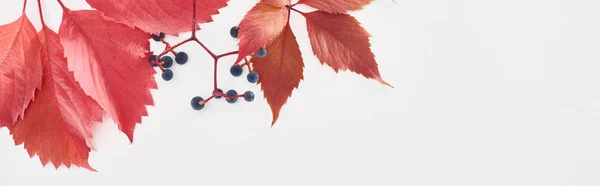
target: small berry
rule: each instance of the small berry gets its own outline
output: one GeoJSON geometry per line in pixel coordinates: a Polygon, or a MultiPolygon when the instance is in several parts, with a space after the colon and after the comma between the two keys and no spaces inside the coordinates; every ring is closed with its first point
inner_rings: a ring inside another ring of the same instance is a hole
{"type": "Polygon", "coordinates": [[[152,39],[155,41],[160,41],[160,39],[158,35],[152,34],[152,39]]]}
{"type": "Polygon", "coordinates": [[[176,56],[175,55],[175,60],[178,64],[182,65],[186,63],[187,61],[188,63],[188,57],[187,53],[183,52],[178,52],[176,56]]]}
{"type": "Polygon", "coordinates": [[[238,98],[237,95],[238,97],[238,93],[234,90],[229,90],[227,93],[228,98],[226,99],[228,103],[233,103],[237,102],[238,98]]]}
{"type": "Polygon", "coordinates": [[[264,48],[260,48],[257,53],[257,57],[262,58],[266,56],[267,54],[267,50],[264,48]]]}
{"type": "Polygon", "coordinates": [[[157,56],[156,55],[152,55],[151,57],[150,55],[149,62],[153,67],[157,67],[158,65],[155,63],[152,62],[156,61],[157,56]]]}
{"type": "Polygon", "coordinates": [[[205,101],[204,100],[202,97],[198,96],[194,97],[191,101],[191,105],[194,110],[199,110],[203,109],[205,105],[204,104],[200,104],[201,101],[205,101]]]}
{"type": "Polygon", "coordinates": [[[247,76],[247,80],[251,83],[255,83],[257,82],[259,78],[259,74],[257,72],[253,71],[254,72],[250,72],[247,76]]]}
{"type": "Polygon", "coordinates": [[[232,66],[230,69],[230,73],[234,76],[237,77],[241,76],[241,75],[243,71],[242,67],[239,65],[234,65],[236,66],[232,66]]]}
{"type": "Polygon", "coordinates": [[[161,75],[162,77],[165,81],[169,81],[172,80],[172,79],[174,75],[173,76],[173,71],[169,69],[165,69],[167,70],[163,71],[161,75]]]}
{"type": "Polygon", "coordinates": [[[165,36],[164,32],[163,34],[161,31],[159,35],[152,34],[152,38],[153,40],[158,42],[159,40],[160,42],[162,38],[163,40],[165,36]]]}
{"type": "Polygon", "coordinates": [[[167,68],[168,68],[172,67],[173,63],[173,59],[169,56],[163,56],[160,60],[160,62],[164,62],[164,65],[163,63],[162,67],[167,68]]]}
{"type": "Polygon", "coordinates": [[[246,91],[244,94],[244,100],[248,102],[252,102],[254,100],[255,96],[253,92],[251,91],[246,91]]]}
{"type": "Polygon", "coordinates": [[[235,26],[230,29],[230,33],[231,37],[236,38],[238,38],[239,28],[238,26],[235,26]]]}
{"type": "MultiPolygon", "coordinates": [[[[224,92],[220,89],[217,89],[218,94],[219,93],[223,93],[224,92]]],[[[218,99],[222,98],[222,96],[217,96],[214,98],[218,99]]]]}

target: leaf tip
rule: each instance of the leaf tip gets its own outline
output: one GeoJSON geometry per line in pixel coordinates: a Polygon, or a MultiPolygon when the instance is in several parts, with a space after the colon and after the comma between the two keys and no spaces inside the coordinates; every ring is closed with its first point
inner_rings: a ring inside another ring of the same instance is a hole
{"type": "Polygon", "coordinates": [[[271,124],[271,128],[273,128],[273,127],[277,121],[278,117],[279,116],[274,116],[271,124]]]}
{"type": "Polygon", "coordinates": [[[376,80],[380,83],[384,85],[388,86],[392,88],[396,88],[384,80],[380,77],[377,77],[376,80]]]}
{"type": "Polygon", "coordinates": [[[129,131],[123,131],[123,133],[125,133],[130,143],[130,145],[133,144],[133,131],[131,130],[127,130],[129,131]]]}
{"type": "Polygon", "coordinates": [[[383,84],[391,88],[396,88],[394,86],[384,81],[383,83],[382,81],[383,84]]]}
{"type": "Polygon", "coordinates": [[[95,173],[99,172],[88,164],[90,163],[85,162],[85,164],[81,165],[81,167],[86,169],[95,173]]]}

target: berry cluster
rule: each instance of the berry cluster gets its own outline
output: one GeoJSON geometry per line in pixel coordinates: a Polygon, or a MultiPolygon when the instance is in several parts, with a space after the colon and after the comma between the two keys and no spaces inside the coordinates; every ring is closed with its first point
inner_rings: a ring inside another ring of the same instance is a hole
{"type": "MultiPolygon", "coordinates": [[[[166,81],[171,81],[174,75],[172,70],[170,69],[173,65],[173,58],[170,56],[164,55],[157,60],[158,56],[156,55],[152,55],[149,59],[149,63],[154,67],[160,66],[162,71],[161,77],[166,81]]],[[[184,65],[188,61],[188,57],[187,53],[183,52],[176,52],[171,49],[172,50],[168,50],[175,56],[175,62],[180,65],[184,65]]],[[[166,41],[164,41],[165,34],[164,33],[160,33],[159,35],[152,34],[152,39],[158,42],[161,42],[166,43],[166,41]]]]}
{"type": "MultiPolygon", "coordinates": [[[[255,96],[252,91],[247,91],[242,94],[238,94],[237,90],[229,90],[225,92],[217,86],[217,64],[220,58],[227,56],[239,54],[239,51],[231,52],[219,55],[216,55],[197,39],[194,31],[189,39],[175,45],[171,46],[168,42],[164,40],[166,34],[162,33],[158,35],[152,33],[152,39],[157,42],[161,42],[166,45],[163,52],[157,55],[153,55],[149,57],[149,63],[154,67],[159,67],[162,72],[161,76],[165,81],[169,81],[173,79],[173,71],[170,69],[173,64],[173,58],[168,53],[175,55],[175,63],[182,65],[188,62],[188,55],[184,52],[175,52],[174,50],[178,47],[188,42],[192,42],[193,41],[197,43],[208,53],[213,57],[214,61],[214,85],[212,95],[206,99],[200,96],[193,97],[191,100],[191,107],[195,110],[202,110],[207,102],[213,99],[219,99],[224,98],[227,102],[232,104],[237,102],[239,97],[243,97],[244,101],[251,102],[254,100],[255,96]]],[[[242,75],[246,66],[249,72],[246,77],[247,81],[254,84],[258,82],[259,78],[259,74],[251,69],[251,62],[244,57],[244,63],[231,65],[230,72],[234,77],[238,77],[242,75]]],[[[231,37],[238,39],[239,26],[235,26],[230,29],[231,37]]],[[[267,50],[263,47],[256,52],[256,57],[262,58],[267,55],[267,50]]]]}

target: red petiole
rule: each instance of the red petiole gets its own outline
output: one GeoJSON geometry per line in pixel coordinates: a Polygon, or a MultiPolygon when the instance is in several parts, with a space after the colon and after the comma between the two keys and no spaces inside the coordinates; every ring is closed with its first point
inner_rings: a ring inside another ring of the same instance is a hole
{"type": "Polygon", "coordinates": [[[252,70],[251,66],[249,62],[245,57],[244,59],[245,63],[244,64],[240,64],[240,67],[244,68],[242,67],[246,66],[248,68],[249,72],[252,72],[252,70]]]}

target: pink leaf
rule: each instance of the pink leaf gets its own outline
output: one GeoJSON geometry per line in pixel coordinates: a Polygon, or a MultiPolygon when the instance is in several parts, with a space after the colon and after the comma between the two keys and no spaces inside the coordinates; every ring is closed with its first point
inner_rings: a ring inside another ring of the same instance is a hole
{"type": "Polygon", "coordinates": [[[94,171],[88,162],[90,148],[86,144],[87,140],[92,138],[92,122],[102,120],[102,110],[98,104],[83,92],[73,75],[68,69],[58,34],[44,26],[39,35],[42,44],[43,78],[42,88],[36,93],[37,98],[28,108],[23,119],[17,122],[14,127],[10,127],[16,145],[23,143],[30,156],[37,154],[43,165],[52,162],[57,169],[62,164],[67,166],[76,165],[94,171]]]}
{"type": "Polygon", "coordinates": [[[39,51],[40,43],[35,29],[24,13],[18,20],[6,25],[0,26],[0,44],[0,61],[1,66],[0,70],[0,127],[13,125],[19,116],[22,116],[27,106],[34,97],[36,88],[41,88],[42,82],[42,70],[40,60],[39,51]]]}
{"type": "Polygon", "coordinates": [[[254,71],[261,75],[260,76],[259,82],[266,98],[271,108],[273,116],[272,125],[277,121],[281,109],[291,95],[293,90],[298,87],[299,83],[303,78],[303,68],[304,66],[299,46],[289,24],[288,24],[280,35],[267,45],[267,50],[271,52],[271,53],[263,58],[256,57],[251,59],[254,71]]]}
{"type": "Polygon", "coordinates": [[[332,14],[320,11],[317,11],[305,14],[308,32],[313,51],[320,61],[332,67],[337,72],[340,70],[348,70],[362,75],[368,78],[378,80],[381,84],[390,85],[382,79],[378,69],[378,65],[375,60],[375,57],[370,48],[369,33],[361,27],[359,22],[351,16],[346,14],[332,14]]]}
{"type": "Polygon", "coordinates": [[[100,104],[100,105],[118,125],[120,130],[124,132],[132,142],[136,123],[141,123],[141,116],[147,116],[146,105],[154,105],[149,89],[157,88],[153,76],[155,72],[148,63],[147,58],[149,47],[149,35],[138,29],[106,19],[99,11],[91,10],[71,11],[65,8],[59,34],[63,44],[70,69],[74,71],[75,78],[79,81],[84,91],[100,104]]]}

